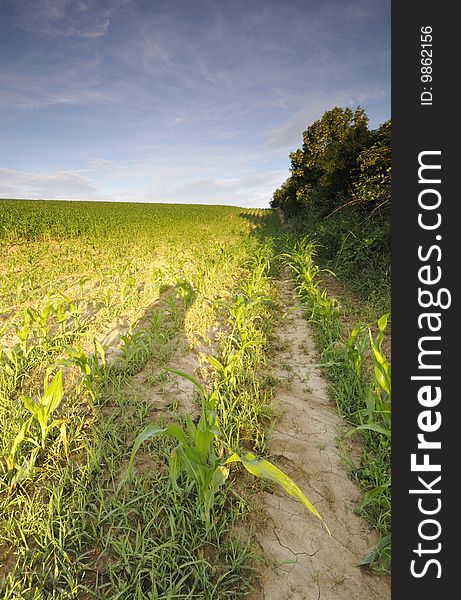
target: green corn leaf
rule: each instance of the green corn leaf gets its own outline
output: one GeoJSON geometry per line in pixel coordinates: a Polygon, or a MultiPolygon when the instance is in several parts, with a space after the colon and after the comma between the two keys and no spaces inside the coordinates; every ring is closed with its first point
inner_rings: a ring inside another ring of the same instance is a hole
{"type": "Polygon", "coordinates": [[[186,444],[187,440],[185,435],[181,428],[173,424],[171,424],[164,428],[160,428],[155,424],[151,423],[145,427],[145,428],[135,439],[129,462],[129,469],[133,465],[136,454],[142,444],[149,439],[161,435],[165,435],[174,437],[184,444],[186,444]]]}
{"type": "Polygon", "coordinates": [[[377,424],[375,424],[371,423],[371,424],[362,425],[358,426],[351,430],[347,432],[346,436],[344,437],[347,437],[351,435],[355,432],[361,430],[371,430],[389,437],[391,436],[391,431],[377,424]]]}
{"type": "Polygon", "coordinates": [[[223,364],[217,359],[213,356],[207,355],[206,358],[207,361],[220,372],[224,373],[225,372],[225,368],[223,364]]]}
{"type": "Polygon", "coordinates": [[[62,425],[65,425],[63,420],[61,419],[54,419],[47,427],[47,429],[50,430],[56,427],[60,427],[61,430],[62,425]]]}
{"type": "Polygon", "coordinates": [[[62,400],[63,396],[63,391],[62,372],[60,369],[56,374],[51,383],[47,388],[43,397],[41,403],[45,408],[45,414],[47,418],[49,417],[60,404],[62,400]]]}
{"type": "Polygon", "coordinates": [[[116,491],[118,493],[131,473],[136,454],[142,444],[148,439],[162,435],[166,435],[177,438],[182,444],[186,444],[187,440],[185,435],[181,428],[173,424],[171,424],[164,428],[160,428],[156,424],[152,423],[145,427],[145,429],[135,438],[132,450],[127,468],[118,485],[116,491]]]}
{"type": "Polygon", "coordinates": [[[39,443],[33,438],[27,437],[25,437],[24,440],[30,443],[38,449],[42,448],[41,447],[39,443]]]}
{"type": "Polygon", "coordinates": [[[205,463],[207,456],[209,450],[213,443],[215,436],[209,429],[198,429],[196,434],[195,441],[196,448],[200,454],[201,462],[205,463]]]}
{"type": "Polygon", "coordinates": [[[83,354],[81,350],[78,350],[70,346],[66,345],[64,348],[69,356],[76,359],[79,358],[81,358],[82,354],[83,354]]]}
{"type": "Polygon", "coordinates": [[[389,315],[390,317],[389,313],[385,313],[387,314],[382,315],[378,321],[378,326],[380,331],[382,332],[386,329],[388,321],[389,315]]]}
{"type": "Polygon", "coordinates": [[[35,418],[40,410],[40,406],[35,402],[34,402],[32,398],[26,395],[21,395],[21,400],[24,405],[35,418]]]}
{"type": "Polygon", "coordinates": [[[390,380],[385,370],[380,366],[375,366],[374,371],[376,379],[381,388],[390,396],[391,395],[390,380]]]}
{"type": "Polygon", "coordinates": [[[101,343],[95,338],[94,339],[94,345],[96,350],[99,354],[101,359],[101,363],[104,368],[106,365],[106,354],[104,349],[101,343]]]}
{"type": "Polygon", "coordinates": [[[178,448],[181,452],[183,454],[192,462],[198,465],[207,466],[204,464],[202,464],[201,460],[201,456],[197,448],[192,447],[185,445],[179,445],[178,448]]]}
{"type": "Polygon", "coordinates": [[[17,360],[14,354],[11,349],[7,348],[3,348],[3,351],[5,355],[8,359],[10,363],[15,364],[17,363],[17,360]]]}
{"type": "Polygon", "coordinates": [[[324,522],[322,517],[296,484],[292,479],[274,465],[268,461],[263,459],[258,459],[251,453],[247,453],[243,458],[235,453],[225,460],[224,465],[233,462],[241,462],[246,469],[255,476],[269,479],[281,485],[287,493],[301,503],[313,514],[321,520],[329,534],[331,535],[328,528],[324,522]]]}
{"type": "Polygon", "coordinates": [[[185,416],[185,421],[187,430],[192,440],[195,440],[196,435],[196,431],[197,429],[194,423],[191,418],[187,413],[185,416]]]}
{"type": "Polygon", "coordinates": [[[31,418],[24,422],[20,430],[16,436],[11,447],[9,455],[10,460],[8,463],[9,468],[13,468],[14,460],[17,450],[19,446],[25,438],[27,432],[32,422],[32,418],[31,418]]]}
{"type": "Polygon", "coordinates": [[[381,350],[377,347],[373,341],[370,336],[372,350],[373,352],[374,358],[379,364],[384,366],[389,362],[381,350]]]}
{"type": "Polygon", "coordinates": [[[12,486],[27,478],[32,471],[33,471],[38,454],[39,450],[38,448],[34,448],[27,459],[24,461],[13,478],[11,482],[12,486]]]}
{"type": "Polygon", "coordinates": [[[227,467],[220,465],[214,470],[211,482],[211,485],[214,490],[217,490],[226,480],[228,478],[229,470],[227,467]]]}
{"type": "Polygon", "coordinates": [[[44,413],[42,408],[39,413],[36,416],[36,420],[38,421],[41,431],[41,444],[42,448],[44,448],[47,435],[48,431],[48,419],[46,415],[44,413]]]}
{"type": "Polygon", "coordinates": [[[178,457],[188,476],[196,483],[199,494],[203,495],[212,476],[213,470],[206,466],[200,463],[200,457],[197,452],[197,451],[189,447],[180,445],[176,450],[178,457]]]}

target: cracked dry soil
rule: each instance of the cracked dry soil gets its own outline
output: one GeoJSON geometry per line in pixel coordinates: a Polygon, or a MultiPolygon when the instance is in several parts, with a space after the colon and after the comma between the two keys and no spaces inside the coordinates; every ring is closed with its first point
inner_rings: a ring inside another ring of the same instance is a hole
{"type": "Polygon", "coordinates": [[[281,415],[269,439],[269,450],[274,462],[293,478],[321,514],[331,532],[331,538],[317,519],[308,513],[304,507],[275,487],[273,493],[261,492],[258,501],[267,517],[256,535],[267,562],[261,576],[260,588],[251,596],[251,600],[385,600],[390,599],[390,578],[370,571],[367,567],[359,566],[363,557],[377,540],[368,523],[354,512],[360,501],[360,490],[349,477],[335,440],[344,426],[327,394],[327,384],[321,372],[312,334],[304,317],[289,273],[284,273],[279,283],[280,297],[283,317],[276,331],[276,348],[272,357],[274,372],[281,382],[274,399],[281,415]]]}

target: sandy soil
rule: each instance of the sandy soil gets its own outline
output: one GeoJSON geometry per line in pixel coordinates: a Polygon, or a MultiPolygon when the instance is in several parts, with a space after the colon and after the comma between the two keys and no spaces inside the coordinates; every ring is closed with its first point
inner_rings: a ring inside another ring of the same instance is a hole
{"type": "MultiPolygon", "coordinates": [[[[167,378],[160,383],[149,383],[149,375],[156,373],[160,374],[164,371],[156,365],[155,358],[146,364],[142,371],[132,377],[130,384],[131,390],[147,404],[150,421],[155,421],[162,417],[168,417],[175,423],[178,419],[178,414],[188,414],[196,421],[200,415],[200,407],[194,400],[196,393],[196,388],[189,380],[173,373],[168,373],[167,378]]],[[[168,362],[168,366],[197,377],[200,365],[197,354],[186,350],[186,343],[180,339],[179,347],[168,362]]]]}
{"type": "Polygon", "coordinates": [[[273,462],[286,471],[297,483],[320,512],[331,532],[331,538],[319,521],[280,489],[273,487],[273,493],[261,492],[258,501],[267,517],[256,535],[267,561],[261,577],[260,589],[251,596],[251,600],[384,600],[390,598],[390,577],[371,572],[365,567],[359,566],[364,555],[378,541],[367,523],[353,512],[360,502],[360,492],[348,475],[335,440],[343,425],[327,395],[327,385],[319,366],[312,335],[294,293],[292,281],[287,273],[280,280],[281,316],[280,323],[276,330],[275,351],[272,357],[273,372],[281,381],[275,399],[282,414],[270,437],[269,449],[273,462]]]}

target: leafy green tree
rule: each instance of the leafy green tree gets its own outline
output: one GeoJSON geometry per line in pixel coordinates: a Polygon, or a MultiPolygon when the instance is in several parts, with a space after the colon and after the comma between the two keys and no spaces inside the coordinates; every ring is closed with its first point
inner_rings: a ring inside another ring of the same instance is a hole
{"type": "Polygon", "coordinates": [[[368,119],[363,109],[359,107],[354,111],[350,108],[335,107],[327,112],[304,131],[302,147],[291,153],[291,175],[274,193],[271,203],[273,207],[281,207],[288,217],[307,211],[310,215],[320,219],[345,206],[356,203],[369,213],[375,211],[381,216],[390,205],[391,191],[391,153],[390,140],[391,124],[389,120],[376,130],[372,131],[368,130],[368,119]]]}
{"type": "Polygon", "coordinates": [[[292,162],[292,171],[299,183],[299,187],[307,191],[306,202],[314,200],[319,210],[325,214],[351,197],[358,156],[369,145],[370,135],[368,128],[368,119],[364,111],[359,107],[354,111],[349,108],[344,109],[336,107],[326,112],[320,119],[309,126],[303,134],[303,145],[301,149],[290,155],[292,162]]]}

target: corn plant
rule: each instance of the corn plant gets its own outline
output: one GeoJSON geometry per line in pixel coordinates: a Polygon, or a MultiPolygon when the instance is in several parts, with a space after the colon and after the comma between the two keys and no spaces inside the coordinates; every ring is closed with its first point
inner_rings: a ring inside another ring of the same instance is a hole
{"type": "MultiPolygon", "coordinates": [[[[215,368],[219,376],[221,383],[226,384],[230,387],[235,387],[238,382],[238,376],[239,370],[244,366],[246,354],[250,348],[254,351],[261,345],[261,341],[257,335],[254,338],[244,342],[236,347],[234,345],[230,344],[225,348],[226,352],[222,362],[218,359],[212,356],[206,356],[206,358],[211,365],[215,368]]],[[[231,337],[229,341],[233,341],[236,339],[231,337]]]]}
{"type": "Polygon", "coordinates": [[[361,377],[362,368],[368,347],[367,327],[360,322],[352,330],[349,337],[346,342],[346,359],[347,363],[352,369],[357,378],[361,377]]]}
{"type": "Polygon", "coordinates": [[[280,257],[291,270],[296,278],[298,293],[306,308],[311,312],[309,320],[319,325],[324,335],[328,337],[330,341],[337,337],[340,329],[338,303],[335,298],[329,297],[326,292],[318,290],[320,282],[318,275],[323,272],[334,275],[329,269],[320,269],[314,261],[318,244],[306,238],[292,242],[292,249],[286,253],[282,253],[280,257]]]}
{"type": "Polygon", "coordinates": [[[31,316],[28,310],[24,309],[22,312],[22,318],[20,323],[16,327],[16,333],[19,340],[18,347],[25,358],[27,359],[30,353],[33,349],[33,346],[28,343],[31,332],[31,316]]]}
{"type": "Polygon", "coordinates": [[[152,335],[150,331],[144,328],[141,328],[134,332],[125,334],[120,336],[122,344],[120,347],[127,372],[134,370],[146,361],[150,353],[152,339],[152,335]]]}
{"type": "Polygon", "coordinates": [[[77,386],[77,393],[83,389],[87,390],[93,400],[95,401],[98,384],[104,377],[107,367],[105,350],[98,340],[93,338],[94,352],[90,354],[85,354],[82,349],[77,349],[67,346],[66,349],[70,359],[63,359],[58,363],[67,366],[75,365],[81,370],[81,378],[77,386]]]}
{"type": "Polygon", "coordinates": [[[362,422],[347,434],[351,435],[354,431],[363,430],[374,431],[389,438],[391,434],[391,366],[382,349],[382,344],[384,337],[384,332],[387,326],[389,314],[385,314],[378,321],[379,334],[374,339],[370,327],[366,328],[368,335],[359,335],[360,333],[364,334],[364,327],[359,324],[354,328],[348,341],[348,355],[359,380],[361,376],[360,371],[368,344],[370,345],[372,352],[372,359],[374,378],[371,384],[366,385],[364,394],[366,407],[359,411],[362,422]]]}
{"type": "Polygon", "coordinates": [[[15,328],[16,334],[19,340],[15,347],[16,351],[20,352],[28,363],[36,359],[38,351],[54,350],[58,346],[62,339],[74,335],[80,326],[78,307],[61,293],[65,300],[56,304],[48,303],[41,309],[30,307],[25,308],[21,313],[20,321],[15,328]],[[71,319],[73,324],[73,332],[68,332],[68,323],[71,319]]]}
{"type": "Polygon", "coordinates": [[[328,333],[329,336],[332,340],[338,336],[340,327],[339,316],[338,303],[336,299],[328,296],[325,290],[319,293],[318,288],[315,286],[315,296],[312,303],[313,306],[311,320],[314,321],[318,321],[323,330],[328,333]]]}
{"type": "Polygon", "coordinates": [[[193,285],[189,280],[184,278],[182,279],[178,279],[175,284],[176,292],[176,296],[182,299],[185,309],[192,305],[197,295],[193,285]]]}
{"type": "Polygon", "coordinates": [[[72,320],[74,328],[77,329],[79,325],[79,311],[77,306],[68,297],[63,294],[59,294],[64,298],[64,302],[58,303],[54,308],[54,313],[56,318],[58,322],[59,332],[62,337],[66,332],[68,321],[70,319],[72,320]]]}
{"type": "Polygon", "coordinates": [[[26,309],[31,321],[35,324],[38,335],[38,339],[42,341],[47,339],[50,327],[50,325],[48,321],[51,314],[52,314],[53,308],[52,304],[47,304],[41,311],[40,310],[29,307],[26,309]]]}
{"type": "Polygon", "coordinates": [[[162,428],[154,423],[147,425],[134,441],[127,472],[119,487],[119,490],[131,470],[137,453],[140,447],[146,440],[163,435],[175,438],[179,442],[170,455],[169,464],[169,476],[175,490],[180,491],[177,481],[181,469],[196,486],[202,517],[207,530],[211,527],[210,513],[214,504],[215,496],[229,476],[229,463],[240,462],[253,476],[269,479],[281,485],[287,493],[300,502],[313,514],[323,522],[322,517],[296,484],[282,471],[267,460],[259,459],[249,451],[243,455],[233,452],[225,455],[217,421],[216,403],[219,389],[216,385],[211,393],[207,394],[204,387],[193,377],[181,371],[168,369],[192,382],[199,391],[202,403],[202,414],[196,426],[189,415],[185,416],[185,430],[174,423],[162,428]],[[217,454],[216,445],[221,449],[217,454]]]}
{"type": "Polygon", "coordinates": [[[25,360],[22,354],[15,351],[15,348],[12,349],[4,347],[0,347],[0,391],[6,395],[8,395],[17,385],[20,378],[24,371],[25,360]]]}
{"type": "Polygon", "coordinates": [[[367,414],[369,421],[365,427],[375,430],[389,437],[390,437],[391,421],[391,366],[382,349],[382,344],[384,337],[384,332],[387,326],[389,314],[384,314],[378,321],[379,332],[374,340],[370,328],[368,332],[372,354],[373,367],[375,379],[374,383],[369,387],[367,395],[367,414]]]}
{"type": "Polygon", "coordinates": [[[64,395],[61,370],[59,370],[49,385],[48,382],[48,372],[45,378],[43,395],[36,400],[26,395],[21,396],[22,403],[32,415],[22,425],[12,444],[9,454],[6,458],[7,467],[9,471],[16,469],[17,473],[12,482],[16,483],[27,476],[33,468],[39,452],[45,449],[48,436],[51,430],[60,427],[60,437],[66,456],[68,451],[66,426],[64,421],[60,419],[52,419],[52,415],[60,405],[64,395]],[[23,442],[28,442],[33,445],[33,449],[21,466],[16,461],[16,453],[23,442]],[[32,430],[34,424],[38,425],[39,431],[38,435],[32,430]]]}
{"type": "Polygon", "coordinates": [[[110,288],[105,288],[101,296],[101,301],[103,305],[106,309],[110,309],[113,305],[115,301],[114,295],[115,297],[114,291],[110,288]]]}

